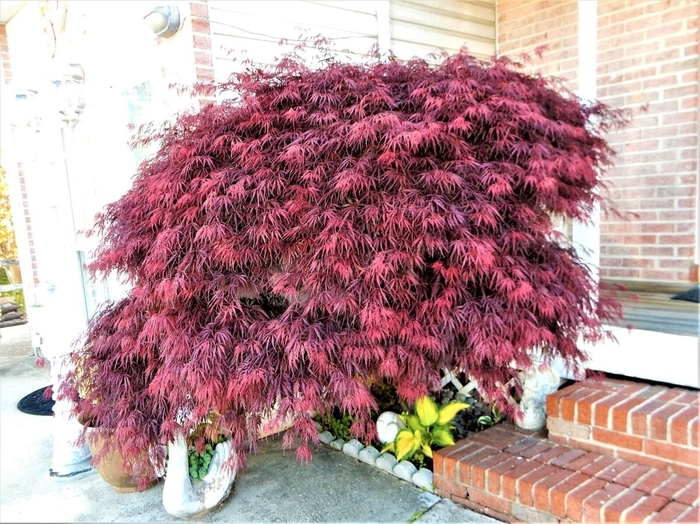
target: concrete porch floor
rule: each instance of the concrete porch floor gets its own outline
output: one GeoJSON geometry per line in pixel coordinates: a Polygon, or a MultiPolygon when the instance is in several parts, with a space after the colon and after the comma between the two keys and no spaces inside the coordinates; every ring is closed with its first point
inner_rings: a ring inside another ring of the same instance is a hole
{"type": "MultiPolygon", "coordinates": [[[[378,469],[324,446],[315,452],[312,462],[306,466],[297,463],[292,452],[282,453],[280,438],[271,438],[261,444],[259,454],[249,459],[246,471],[238,476],[231,495],[217,510],[200,518],[199,522],[434,522],[500,522],[423,491],[378,469]]],[[[58,478],[49,476],[52,448],[53,418],[23,414],[15,406],[23,396],[50,383],[48,369],[37,368],[32,355],[28,325],[3,329],[0,341],[0,522],[177,522],[162,507],[162,483],[144,492],[126,494],[118,493],[93,470],[72,477],[58,478]]]]}

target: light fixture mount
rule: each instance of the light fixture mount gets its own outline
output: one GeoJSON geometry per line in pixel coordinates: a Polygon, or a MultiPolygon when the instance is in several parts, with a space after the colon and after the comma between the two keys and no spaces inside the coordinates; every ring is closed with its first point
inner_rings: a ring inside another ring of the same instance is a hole
{"type": "Polygon", "coordinates": [[[144,18],[152,32],[159,37],[167,38],[177,33],[181,27],[181,19],[179,10],[176,6],[168,5],[154,7],[144,18]]]}

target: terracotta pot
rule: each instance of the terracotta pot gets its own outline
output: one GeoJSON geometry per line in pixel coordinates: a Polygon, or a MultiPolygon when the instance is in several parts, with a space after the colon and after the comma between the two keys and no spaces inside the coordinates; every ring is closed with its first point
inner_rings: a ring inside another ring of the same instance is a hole
{"type": "MultiPolygon", "coordinates": [[[[113,486],[115,490],[123,493],[136,491],[139,478],[135,476],[132,469],[126,465],[120,452],[116,449],[102,458],[95,466],[97,470],[104,480],[113,486]]],[[[87,438],[93,457],[100,453],[104,446],[106,441],[98,429],[92,428],[88,428],[87,433],[87,438]]],[[[155,477],[149,480],[146,489],[156,484],[158,479],[155,477]]]]}

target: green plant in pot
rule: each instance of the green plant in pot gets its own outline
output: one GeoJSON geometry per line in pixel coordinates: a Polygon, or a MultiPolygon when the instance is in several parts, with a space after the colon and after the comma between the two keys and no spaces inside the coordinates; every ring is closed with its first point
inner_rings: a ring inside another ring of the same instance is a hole
{"type": "Polygon", "coordinates": [[[423,396],[416,401],[413,413],[405,413],[400,416],[407,426],[399,431],[394,441],[388,444],[382,449],[382,453],[389,451],[395,453],[397,460],[412,460],[422,466],[426,458],[432,459],[433,449],[454,444],[451,422],[461,410],[469,408],[468,404],[461,402],[451,402],[440,407],[428,396],[423,396]]]}

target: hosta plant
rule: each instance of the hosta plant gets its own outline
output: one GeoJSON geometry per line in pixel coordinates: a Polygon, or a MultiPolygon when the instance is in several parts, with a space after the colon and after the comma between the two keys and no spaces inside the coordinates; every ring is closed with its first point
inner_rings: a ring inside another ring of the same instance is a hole
{"type": "Polygon", "coordinates": [[[383,447],[382,452],[391,451],[396,455],[397,460],[409,460],[415,457],[418,462],[422,463],[424,457],[432,458],[434,449],[454,444],[451,422],[460,411],[469,408],[468,404],[460,402],[451,402],[440,407],[428,396],[422,396],[415,402],[414,413],[407,413],[400,415],[407,427],[399,431],[394,441],[383,447]]]}
{"type": "Polygon", "coordinates": [[[504,384],[518,384],[518,370],[530,366],[532,348],[539,348],[546,358],[560,357],[576,370],[585,359],[578,341],[596,342],[606,335],[602,325],[617,314],[614,305],[601,299],[590,269],[552,227],[553,214],[586,221],[601,198],[601,177],[612,156],[602,132],[619,122],[618,115],[599,103],[582,103],[544,77],[526,75],[506,58],[484,63],[462,52],[431,65],[423,60],[344,63],[331,57],[315,70],[290,57],[273,67],[253,66],[219,87],[226,101],[183,116],[140,142],[158,142],[158,153],[141,165],[130,190],[98,217],[96,231],[102,239],[90,269],[99,276],[115,271],[133,285],[128,297],[105,306],[91,321],[76,355],[84,372],[68,377],[62,394],[76,397],[83,384],[90,393],[79,401],[78,410],[89,409],[99,426],[112,428],[126,458],[190,432],[209,412],[219,413],[214,430],[230,438],[239,467],[264,420],[294,421],[283,442],[297,447],[297,457],[307,461],[318,437],[313,416],[337,409],[353,418],[352,434],[365,442],[375,438],[371,415],[378,407],[367,385],[377,379],[396,386],[400,398],[409,404],[440,387],[441,369],[465,369],[486,397],[512,412],[504,384]],[[192,415],[185,421],[177,419],[183,409],[192,415]]]}

